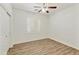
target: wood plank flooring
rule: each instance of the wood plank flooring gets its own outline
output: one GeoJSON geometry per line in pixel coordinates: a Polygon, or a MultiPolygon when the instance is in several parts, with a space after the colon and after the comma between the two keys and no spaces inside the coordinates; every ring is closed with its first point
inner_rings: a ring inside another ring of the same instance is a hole
{"type": "Polygon", "coordinates": [[[79,50],[77,50],[71,47],[65,45],[61,43],[55,41],[48,38],[47,39],[43,39],[34,41],[28,42],[23,43],[14,45],[13,48],[11,48],[9,49],[7,54],[10,55],[79,55],[79,50]]]}

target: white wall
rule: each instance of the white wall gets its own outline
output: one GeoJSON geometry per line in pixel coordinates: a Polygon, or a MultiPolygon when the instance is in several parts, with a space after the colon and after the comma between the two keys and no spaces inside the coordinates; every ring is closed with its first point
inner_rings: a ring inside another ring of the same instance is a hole
{"type": "Polygon", "coordinates": [[[8,49],[12,46],[11,42],[12,44],[11,40],[12,42],[11,32],[11,28],[12,14],[12,6],[8,3],[0,3],[0,54],[2,55],[3,54],[7,54],[8,49]]]}
{"type": "Polygon", "coordinates": [[[76,46],[77,44],[79,48],[79,4],[77,4],[76,9],[76,14],[77,14],[75,19],[77,20],[76,23],[76,29],[77,27],[76,32],[77,33],[76,38],[77,39],[76,46]]]}
{"type": "MultiPolygon", "coordinates": [[[[79,23],[78,19],[79,20],[79,16],[78,15],[79,15],[79,7],[77,7],[77,5],[73,6],[69,8],[65,9],[59,12],[55,13],[55,15],[52,16],[52,14],[50,15],[50,36],[51,36],[51,38],[54,38],[56,40],[65,44],[66,44],[75,48],[79,48],[79,39],[77,38],[77,32],[79,32],[79,30],[77,31],[77,21],[78,21],[78,23],[79,23]]],[[[79,6],[79,5],[78,6],[79,6]]]]}
{"type": "Polygon", "coordinates": [[[26,42],[29,41],[36,40],[49,36],[47,35],[48,31],[48,27],[47,29],[48,25],[48,20],[49,22],[48,17],[49,16],[45,15],[37,14],[30,12],[18,9],[14,9],[14,18],[13,23],[14,21],[14,25],[13,28],[14,26],[13,35],[14,33],[13,40],[14,38],[13,43],[13,44],[26,42]]]}
{"type": "Polygon", "coordinates": [[[9,35],[10,31],[10,26],[8,25],[10,25],[9,21],[10,21],[9,17],[4,9],[0,6],[0,54],[7,54],[7,52],[10,46],[10,35],[9,37],[10,33],[9,35]]]}

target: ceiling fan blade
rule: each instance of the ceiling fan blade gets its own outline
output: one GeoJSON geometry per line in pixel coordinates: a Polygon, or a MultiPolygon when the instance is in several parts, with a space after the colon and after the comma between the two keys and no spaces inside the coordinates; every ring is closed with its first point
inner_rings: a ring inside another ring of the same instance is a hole
{"type": "Polygon", "coordinates": [[[34,9],[34,11],[37,11],[39,9],[34,9]]]}
{"type": "Polygon", "coordinates": [[[56,9],[58,7],[54,6],[51,6],[47,8],[51,9],[56,9]]]}
{"type": "Polygon", "coordinates": [[[44,6],[47,4],[43,3],[43,7],[44,6]]]}
{"type": "Polygon", "coordinates": [[[42,8],[39,6],[34,6],[34,8],[42,8]]]}
{"type": "Polygon", "coordinates": [[[43,11],[41,10],[37,11],[39,12],[43,11]]]}

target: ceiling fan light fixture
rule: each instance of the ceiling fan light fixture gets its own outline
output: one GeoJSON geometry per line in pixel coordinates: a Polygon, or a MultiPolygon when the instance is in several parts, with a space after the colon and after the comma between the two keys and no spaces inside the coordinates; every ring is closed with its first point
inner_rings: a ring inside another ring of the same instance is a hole
{"type": "Polygon", "coordinates": [[[43,7],[42,12],[45,12],[45,9],[43,7]]]}

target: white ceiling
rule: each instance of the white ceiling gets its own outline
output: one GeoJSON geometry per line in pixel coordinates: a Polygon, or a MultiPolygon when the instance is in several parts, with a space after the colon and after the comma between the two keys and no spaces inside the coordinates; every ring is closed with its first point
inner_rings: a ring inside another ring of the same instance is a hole
{"type": "MultiPolygon", "coordinates": [[[[40,8],[34,8],[34,6],[38,6],[43,7],[43,3],[14,3],[12,4],[13,8],[16,8],[27,11],[34,12],[36,13],[37,11],[37,14],[39,9],[40,11],[40,8]],[[36,9],[38,10],[35,10],[36,9]]],[[[47,6],[57,6],[57,9],[50,9],[50,13],[58,12],[59,11],[69,7],[75,5],[74,3],[48,3],[47,6]]]]}

